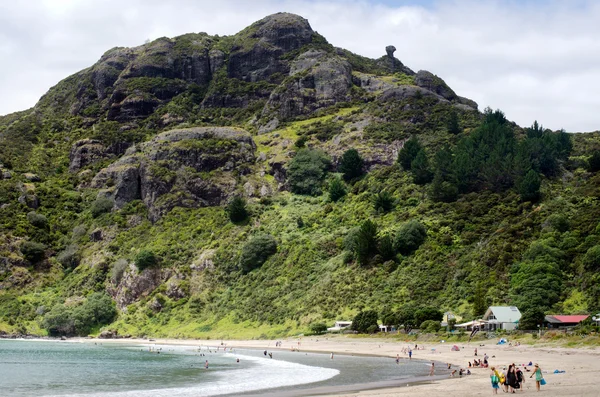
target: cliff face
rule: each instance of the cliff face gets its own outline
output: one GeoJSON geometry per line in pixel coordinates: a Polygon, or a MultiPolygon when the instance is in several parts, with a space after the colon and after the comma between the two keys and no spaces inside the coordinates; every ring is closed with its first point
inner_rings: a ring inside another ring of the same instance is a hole
{"type": "Polygon", "coordinates": [[[220,337],[280,336],[303,332],[313,323],[351,317],[363,308],[388,313],[403,307],[436,306],[468,316],[483,303],[512,304],[531,291],[557,291],[540,303],[559,311],[572,312],[600,306],[598,295],[591,286],[600,247],[597,177],[586,164],[591,148],[600,147],[598,134],[568,136],[539,128],[521,129],[498,112],[479,113],[477,103],[458,95],[439,77],[427,71],[413,71],[394,56],[396,49],[389,45],[380,59],[369,59],[331,45],[300,16],[282,13],[266,17],[234,35],[222,37],[199,33],[160,39],[137,47],[109,49],[96,64],[56,84],[32,109],[0,118],[0,331],[44,333],[52,329],[68,329],[97,317],[81,319],[102,293],[114,300],[119,313],[111,325],[95,323],[87,325],[119,330],[119,334],[220,337]],[[248,218],[233,223],[224,208],[235,196],[245,199],[248,218]],[[361,257],[354,242],[372,220],[376,243],[361,257]],[[357,175],[347,177],[349,149],[358,151],[357,175]],[[525,174],[539,196],[525,200],[525,174]],[[424,240],[408,251],[402,233],[424,240]],[[335,198],[329,192],[336,183],[345,195],[335,198]],[[413,158],[398,161],[411,148],[413,158]],[[536,279],[544,288],[526,284],[536,279]]]}

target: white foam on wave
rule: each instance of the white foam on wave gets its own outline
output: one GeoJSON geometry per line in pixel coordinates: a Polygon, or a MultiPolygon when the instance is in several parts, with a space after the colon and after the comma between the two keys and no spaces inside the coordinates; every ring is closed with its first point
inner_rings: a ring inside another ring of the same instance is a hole
{"type": "Polygon", "coordinates": [[[227,352],[226,356],[236,357],[248,361],[252,361],[258,364],[249,368],[229,370],[216,373],[216,379],[204,382],[196,386],[177,388],[172,388],[145,390],[138,390],[118,392],[111,392],[63,395],[59,397],[98,397],[102,396],[119,397],[180,397],[213,396],[227,394],[232,394],[313,383],[329,379],[339,374],[339,370],[335,369],[311,366],[273,359],[240,355],[234,355],[227,352]]]}

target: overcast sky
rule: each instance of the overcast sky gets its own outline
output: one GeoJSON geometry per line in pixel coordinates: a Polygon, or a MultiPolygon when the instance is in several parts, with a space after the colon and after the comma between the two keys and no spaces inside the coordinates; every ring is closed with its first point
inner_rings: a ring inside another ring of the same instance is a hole
{"type": "Polygon", "coordinates": [[[313,29],[324,35],[332,44],[369,57],[378,57],[384,54],[386,45],[392,44],[397,48],[396,57],[415,71],[426,69],[443,78],[458,94],[475,100],[481,109],[487,106],[502,109],[510,119],[526,127],[537,119],[546,127],[554,129],[564,128],[570,132],[600,130],[600,1],[554,1],[538,0],[490,1],[380,0],[360,1],[310,0],[297,1],[255,0],[251,1],[217,0],[40,0],[16,1],[0,0],[0,115],[29,108],[52,86],[65,77],[95,63],[106,50],[116,46],[135,46],[162,36],[170,37],[190,32],[204,32],[221,35],[232,34],[266,15],[280,11],[297,13],[308,19],[313,29]]]}

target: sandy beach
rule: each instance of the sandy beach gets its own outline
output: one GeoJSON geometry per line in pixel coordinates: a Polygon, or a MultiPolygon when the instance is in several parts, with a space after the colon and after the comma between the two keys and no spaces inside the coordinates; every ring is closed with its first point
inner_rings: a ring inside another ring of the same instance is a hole
{"type": "MultiPolygon", "coordinates": [[[[414,349],[415,342],[390,341],[389,339],[366,339],[341,336],[325,336],[282,339],[282,347],[275,347],[275,340],[231,340],[227,341],[203,340],[155,339],[151,340],[129,339],[101,340],[105,343],[143,343],[215,346],[238,347],[262,349],[273,351],[298,348],[302,351],[356,355],[369,355],[390,357],[390,365],[395,365],[394,359],[398,353],[401,358],[407,360],[408,356],[400,351],[410,345],[413,349],[413,359],[424,360],[433,360],[453,364],[453,369],[468,368],[468,362],[474,360],[474,348],[478,349],[478,359],[482,359],[485,353],[489,356],[490,365],[501,368],[511,363],[521,364],[538,363],[543,370],[547,385],[542,387],[542,395],[557,396],[600,396],[600,348],[580,348],[540,347],[527,345],[513,346],[495,344],[496,340],[480,341],[468,343],[458,343],[459,351],[450,351],[454,343],[418,343],[419,350],[414,349]],[[555,375],[555,370],[566,371],[555,375]]],[[[365,396],[401,396],[406,395],[435,397],[492,395],[492,390],[489,375],[489,369],[471,368],[472,375],[461,377],[427,380],[407,386],[405,383],[395,385],[385,384],[368,385],[369,389],[353,391],[349,388],[327,391],[321,395],[318,389],[307,391],[306,395],[365,396]]],[[[526,377],[523,391],[518,393],[536,393],[534,380],[529,378],[532,372],[523,371],[526,377]]],[[[505,393],[500,389],[499,394],[505,393]]]]}

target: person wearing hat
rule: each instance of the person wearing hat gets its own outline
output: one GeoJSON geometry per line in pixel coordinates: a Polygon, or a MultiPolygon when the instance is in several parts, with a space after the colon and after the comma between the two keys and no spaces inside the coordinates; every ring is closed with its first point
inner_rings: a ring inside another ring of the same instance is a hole
{"type": "Polygon", "coordinates": [[[533,373],[530,377],[531,378],[532,378],[534,374],[536,377],[536,389],[539,393],[540,389],[540,386],[543,382],[544,380],[541,369],[537,363],[536,363],[534,367],[535,369],[533,373]]]}

